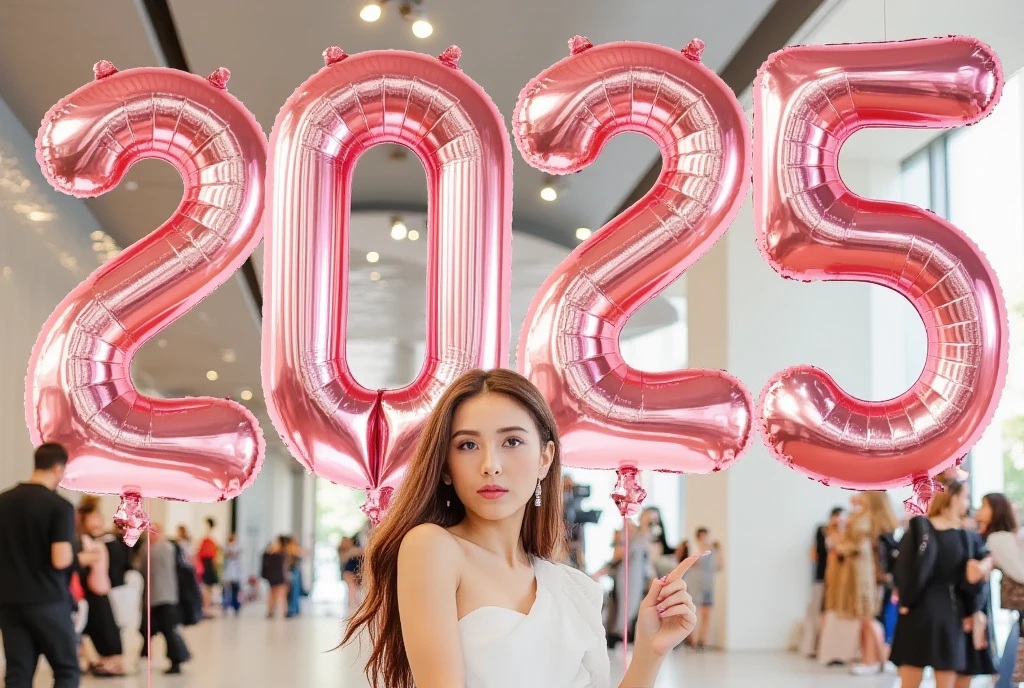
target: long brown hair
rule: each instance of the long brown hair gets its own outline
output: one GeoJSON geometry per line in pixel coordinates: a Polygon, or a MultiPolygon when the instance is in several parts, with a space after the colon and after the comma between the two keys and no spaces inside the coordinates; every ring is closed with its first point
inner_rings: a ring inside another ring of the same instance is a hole
{"type": "MultiPolygon", "coordinates": [[[[935,493],[929,505],[927,515],[929,519],[935,518],[948,509],[954,497],[958,496],[966,488],[966,482],[961,480],[941,475],[934,479],[945,487],[944,491],[935,493]]],[[[962,515],[957,515],[956,518],[961,519],[962,515]]]]}
{"type": "Polygon", "coordinates": [[[521,542],[527,554],[540,558],[551,559],[563,556],[565,544],[559,439],[553,414],[539,390],[525,378],[510,370],[496,369],[491,371],[473,370],[456,379],[446,390],[425,423],[418,446],[410,461],[406,476],[391,502],[386,516],[372,533],[364,556],[364,579],[367,584],[366,596],[351,619],[341,644],[350,643],[362,626],[367,628],[373,647],[365,671],[373,688],[413,688],[413,676],[405,649],[400,622],[397,591],[399,549],[404,538],[415,526],[430,523],[446,528],[456,525],[464,519],[466,510],[452,486],[443,485],[442,476],[447,462],[455,413],[466,400],[485,393],[502,394],[514,400],[530,413],[538,429],[543,446],[552,441],[555,447],[552,464],[541,484],[542,493],[548,496],[539,507],[527,506],[521,532],[521,542]]]}
{"type": "Polygon", "coordinates": [[[887,493],[878,491],[863,492],[866,511],[870,518],[873,540],[884,534],[891,533],[898,527],[899,523],[893,509],[887,493]]]}
{"type": "Polygon", "coordinates": [[[983,502],[987,503],[992,513],[992,517],[990,522],[985,529],[986,535],[996,532],[1007,532],[1016,533],[1018,529],[1018,525],[1012,504],[1004,494],[1000,493],[991,493],[983,496],[983,502]]]}

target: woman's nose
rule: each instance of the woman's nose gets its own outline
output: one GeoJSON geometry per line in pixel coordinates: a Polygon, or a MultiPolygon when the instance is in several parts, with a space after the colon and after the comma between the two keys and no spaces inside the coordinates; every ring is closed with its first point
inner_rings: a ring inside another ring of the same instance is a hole
{"type": "Polygon", "coordinates": [[[492,451],[489,447],[484,446],[481,453],[482,461],[481,471],[486,475],[495,475],[501,472],[497,459],[496,453],[492,451]]]}

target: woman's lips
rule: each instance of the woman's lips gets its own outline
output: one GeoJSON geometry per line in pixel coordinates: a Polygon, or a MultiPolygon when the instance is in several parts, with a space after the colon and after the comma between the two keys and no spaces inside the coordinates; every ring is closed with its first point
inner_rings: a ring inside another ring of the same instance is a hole
{"type": "Polygon", "coordinates": [[[507,489],[496,485],[486,485],[478,490],[478,494],[487,499],[497,499],[502,497],[509,492],[507,489]]]}

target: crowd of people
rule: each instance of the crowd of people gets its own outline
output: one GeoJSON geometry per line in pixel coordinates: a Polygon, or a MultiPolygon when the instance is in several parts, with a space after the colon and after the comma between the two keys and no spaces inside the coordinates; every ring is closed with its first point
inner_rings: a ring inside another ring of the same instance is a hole
{"type": "Polygon", "coordinates": [[[1015,625],[1005,642],[995,637],[990,576],[995,568],[1002,572],[1002,607],[1019,612],[1024,609],[1024,549],[1018,537],[1018,515],[1010,500],[998,493],[985,495],[973,516],[966,475],[955,469],[938,477],[944,489],[933,497],[926,514],[900,523],[885,492],[855,493],[849,512],[843,507],[834,508],[827,523],[818,528],[812,552],[815,570],[815,582],[803,627],[801,652],[825,664],[849,664],[854,675],[874,675],[882,672],[899,673],[902,688],[917,688],[928,670],[933,673],[937,688],[967,688],[975,677],[990,676],[1000,686],[1015,685],[1024,678],[1024,655],[1018,655],[1019,625],[1015,625]]]}
{"type": "MultiPolygon", "coordinates": [[[[196,546],[186,526],[178,526],[173,537],[168,537],[160,524],[153,524],[134,548],[125,544],[124,535],[101,511],[100,499],[85,494],[76,508],[56,492],[67,465],[68,453],[58,444],[42,444],[35,452],[31,478],[0,495],[0,633],[3,639],[6,688],[30,688],[40,655],[45,656],[52,670],[56,688],[78,687],[83,672],[99,677],[122,676],[136,671],[135,657],[147,658],[152,635],[164,635],[169,674],[177,674],[192,656],[180,629],[224,613],[238,615],[244,603],[258,599],[258,579],[244,577],[242,551],[234,532],[223,545],[216,540],[214,519],[206,519],[206,533],[196,546]]],[[[304,591],[301,565],[305,553],[292,536],[281,536],[266,550],[262,573],[271,587],[269,616],[279,605],[288,617],[298,616],[304,591]]]]}

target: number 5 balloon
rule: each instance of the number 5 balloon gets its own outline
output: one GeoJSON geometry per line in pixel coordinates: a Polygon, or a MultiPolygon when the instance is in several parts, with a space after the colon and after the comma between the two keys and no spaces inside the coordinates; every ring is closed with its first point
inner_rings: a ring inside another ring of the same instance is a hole
{"type": "Polygon", "coordinates": [[[264,441],[256,420],[243,406],[223,399],[152,399],[138,393],[129,374],[134,353],[148,340],[223,283],[244,262],[261,239],[260,222],[264,200],[266,140],[258,124],[242,104],[225,91],[228,72],[222,68],[207,80],[172,69],[148,68],[117,72],[109,62],[96,64],[96,80],[58,102],[45,116],[37,141],[38,159],[47,178],[58,190],[80,197],[96,197],[115,187],[132,164],[147,157],[165,160],[182,172],[185,197],[169,221],[93,273],[61,302],[38,337],[29,365],[26,395],[27,422],[34,442],[57,441],[67,446],[71,459],[62,485],[73,490],[126,495],[137,517],[139,496],[211,502],[235,497],[255,478],[263,457],[264,441]]]}
{"type": "MultiPolygon", "coordinates": [[[[720,371],[696,370],[650,373],[631,368],[621,357],[618,340],[627,319],[699,259],[727,229],[745,197],[749,182],[749,138],[743,111],[731,90],[698,60],[703,44],[696,40],[683,52],[643,43],[616,43],[594,47],[585,38],[571,40],[572,55],[542,72],[522,91],[513,116],[514,137],[525,158],[534,166],[555,174],[575,173],[595,161],[609,138],[626,131],[643,133],[659,144],[665,165],[653,190],[575,250],[544,283],[531,305],[519,344],[518,361],[521,372],[539,386],[554,409],[563,440],[563,459],[568,465],[619,470],[621,477],[635,474],[635,469],[704,474],[729,467],[743,453],[751,436],[752,404],[743,383],[720,371]]],[[[623,484],[620,501],[635,502],[643,495],[634,485],[623,484]]]]}
{"type": "Polygon", "coordinates": [[[759,408],[761,432],[776,459],[823,482],[855,489],[878,490],[914,483],[916,495],[906,503],[909,510],[921,512],[934,487],[931,478],[961,458],[979,438],[995,412],[1007,371],[1008,333],[1006,309],[995,273],[976,245],[948,221],[916,207],[862,198],[852,193],[841,180],[838,167],[840,147],[855,132],[866,127],[951,127],[975,123],[992,111],[1004,82],[997,57],[986,45],[964,36],[893,43],[788,48],[769,58],[755,82],[755,221],[759,245],[766,260],[784,277],[802,280],[848,280],[868,282],[896,290],[911,302],[923,320],[927,334],[927,358],[923,372],[910,389],[895,399],[873,403],[850,397],[826,373],[806,365],[777,373],[764,389],[759,408]]]}
{"type": "Polygon", "coordinates": [[[363,511],[378,520],[405,468],[428,413],[447,385],[467,369],[499,367],[507,363],[509,272],[511,229],[511,151],[502,117],[483,90],[456,68],[460,50],[452,47],[439,58],[401,51],[375,51],[348,57],[338,47],[325,50],[326,66],[291,95],[275,122],[270,145],[270,188],[265,263],[263,378],[270,415],[295,457],[313,473],[334,482],[367,490],[369,497],[363,511]],[[418,377],[407,387],[396,390],[369,390],[355,380],[346,362],[349,208],[352,177],[358,157],[375,143],[400,143],[415,152],[428,172],[428,309],[426,360],[418,377]]]}

